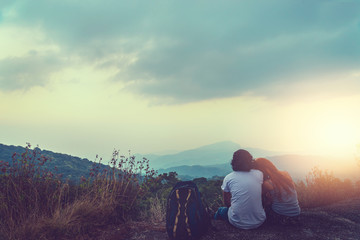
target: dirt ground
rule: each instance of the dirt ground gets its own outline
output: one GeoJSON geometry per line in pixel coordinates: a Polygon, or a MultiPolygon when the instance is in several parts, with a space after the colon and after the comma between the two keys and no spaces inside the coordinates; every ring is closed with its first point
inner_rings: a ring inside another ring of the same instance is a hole
{"type": "MultiPolygon", "coordinates": [[[[211,230],[200,240],[213,240],[217,239],[222,240],[232,239],[243,240],[253,239],[266,240],[294,240],[313,239],[320,240],[324,239],[335,240],[360,240],[360,198],[356,198],[331,205],[317,208],[307,209],[303,209],[299,219],[299,224],[293,225],[289,224],[283,225],[277,224],[273,224],[265,222],[262,226],[254,230],[243,230],[237,229],[228,223],[221,221],[213,221],[216,230],[211,230]]],[[[164,240],[168,239],[165,228],[165,223],[159,223],[155,224],[146,222],[131,222],[117,227],[113,227],[98,234],[95,239],[105,239],[110,240],[114,239],[133,240],[164,240]]]]}

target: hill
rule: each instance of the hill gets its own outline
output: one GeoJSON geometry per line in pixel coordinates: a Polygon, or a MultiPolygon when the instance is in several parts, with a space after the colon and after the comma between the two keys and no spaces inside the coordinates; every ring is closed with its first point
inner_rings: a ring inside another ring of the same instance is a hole
{"type": "MultiPolygon", "coordinates": [[[[81,176],[88,177],[90,170],[93,166],[93,162],[86,159],[81,158],[68,155],[45,150],[41,150],[41,154],[50,158],[50,162],[46,163],[47,168],[52,171],[56,166],[57,170],[57,173],[62,174],[64,179],[68,179],[72,181],[76,182],[80,180],[81,176]]],[[[21,154],[25,152],[25,148],[20,146],[8,146],[0,143],[0,160],[9,162],[10,164],[12,161],[12,156],[14,152],[21,154]]],[[[106,166],[102,165],[104,167],[106,166]]]]}

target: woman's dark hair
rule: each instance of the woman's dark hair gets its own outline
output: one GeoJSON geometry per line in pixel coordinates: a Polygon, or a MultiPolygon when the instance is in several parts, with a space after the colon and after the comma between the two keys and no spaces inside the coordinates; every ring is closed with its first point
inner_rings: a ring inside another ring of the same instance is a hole
{"type": "Polygon", "coordinates": [[[234,152],[232,162],[231,160],[231,164],[233,171],[249,171],[252,169],[253,163],[253,158],[251,154],[248,151],[241,149],[234,152]]]}

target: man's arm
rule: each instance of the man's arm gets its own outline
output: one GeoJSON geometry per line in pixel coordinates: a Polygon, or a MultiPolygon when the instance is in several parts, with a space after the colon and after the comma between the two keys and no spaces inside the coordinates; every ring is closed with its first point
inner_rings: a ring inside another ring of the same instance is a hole
{"type": "Polygon", "coordinates": [[[223,200],[226,207],[230,207],[231,205],[231,194],[232,193],[223,191],[223,200]]]}

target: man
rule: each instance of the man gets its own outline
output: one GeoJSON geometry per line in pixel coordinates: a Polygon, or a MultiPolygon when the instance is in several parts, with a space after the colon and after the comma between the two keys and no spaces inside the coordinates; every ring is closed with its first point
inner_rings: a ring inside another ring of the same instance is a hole
{"type": "Polygon", "coordinates": [[[266,218],[265,212],[262,206],[262,199],[261,195],[262,193],[263,173],[258,170],[252,169],[253,156],[248,151],[241,149],[234,153],[231,163],[233,171],[224,178],[222,186],[224,202],[226,207],[219,208],[215,215],[215,219],[227,220],[234,226],[241,229],[251,229],[259,227],[264,222],[266,218]]]}

